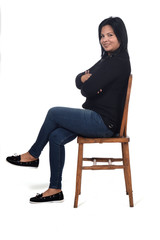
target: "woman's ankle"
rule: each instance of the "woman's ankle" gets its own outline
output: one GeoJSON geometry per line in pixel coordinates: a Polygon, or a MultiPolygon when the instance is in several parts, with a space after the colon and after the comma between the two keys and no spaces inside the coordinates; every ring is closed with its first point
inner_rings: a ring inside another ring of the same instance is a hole
{"type": "Polygon", "coordinates": [[[21,155],[21,160],[22,162],[33,161],[37,160],[38,159],[34,157],[28,152],[21,155]]]}
{"type": "Polygon", "coordinates": [[[62,191],[60,190],[62,189],[56,189],[51,188],[47,189],[43,194],[43,198],[44,197],[56,194],[62,191]]]}

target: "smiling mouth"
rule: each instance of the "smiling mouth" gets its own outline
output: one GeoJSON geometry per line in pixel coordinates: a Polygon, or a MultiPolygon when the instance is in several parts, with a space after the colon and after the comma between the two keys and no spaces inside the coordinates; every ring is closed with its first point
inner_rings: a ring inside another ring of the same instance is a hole
{"type": "Polygon", "coordinates": [[[111,45],[109,44],[104,44],[103,46],[106,48],[111,45]]]}

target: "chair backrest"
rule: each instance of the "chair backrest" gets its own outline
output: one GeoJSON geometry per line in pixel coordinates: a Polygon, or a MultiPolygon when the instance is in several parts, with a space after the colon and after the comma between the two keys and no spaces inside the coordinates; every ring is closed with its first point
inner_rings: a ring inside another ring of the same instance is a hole
{"type": "Polygon", "coordinates": [[[129,76],[129,77],[127,90],[125,103],[124,108],[122,120],[121,125],[120,132],[119,136],[122,137],[126,137],[127,135],[127,124],[128,112],[129,102],[131,90],[132,80],[132,75],[129,76]]]}

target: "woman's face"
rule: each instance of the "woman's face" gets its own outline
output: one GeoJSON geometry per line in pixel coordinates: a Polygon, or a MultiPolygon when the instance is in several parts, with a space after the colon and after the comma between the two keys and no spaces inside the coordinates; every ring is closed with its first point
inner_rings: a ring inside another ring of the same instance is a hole
{"type": "Polygon", "coordinates": [[[101,30],[101,37],[100,42],[105,51],[110,52],[112,52],[119,48],[120,44],[111,26],[109,25],[105,25],[107,26],[103,26],[101,30]]]}

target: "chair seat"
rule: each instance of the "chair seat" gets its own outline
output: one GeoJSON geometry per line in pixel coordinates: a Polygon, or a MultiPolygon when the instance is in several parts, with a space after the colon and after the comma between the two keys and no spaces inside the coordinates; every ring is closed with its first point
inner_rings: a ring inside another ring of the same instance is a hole
{"type": "Polygon", "coordinates": [[[130,141],[130,138],[128,137],[120,137],[104,138],[88,138],[80,136],[78,136],[77,141],[77,143],[111,143],[115,142],[119,143],[123,143],[127,142],[126,143],[130,141]]]}

